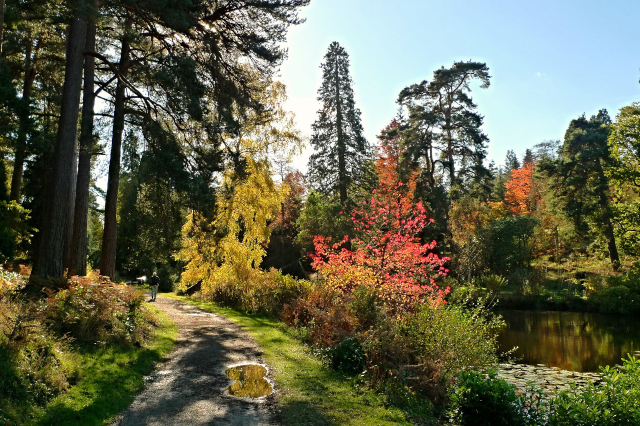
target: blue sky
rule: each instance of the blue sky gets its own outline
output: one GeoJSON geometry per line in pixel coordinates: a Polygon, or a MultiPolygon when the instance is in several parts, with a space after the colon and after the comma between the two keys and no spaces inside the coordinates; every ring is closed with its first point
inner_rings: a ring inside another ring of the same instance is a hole
{"type": "MultiPolygon", "coordinates": [[[[374,144],[378,133],[395,115],[398,107],[395,101],[400,90],[410,84],[430,79],[437,68],[451,66],[454,61],[474,60],[487,63],[492,79],[488,89],[472,86],[472,96],[485,120],[484,131],[490,137],[489,157],[502,164],[507,150],[512,148],[521,159],[524,150],[544,140],[561,139],[570,121],[583,113],[589,116],[606,107],[614,118],[619,108],[640,99],[640,0],[610,1],[445,0],[436,1],[428,0],[311,0],[311,4],[301,12],[308,21],[290,29],[288,39],[289,57],[281,68],[279,79],[288,86],[288,108],[296,113],[299,129],[308,136],[319,106],[316,99],[321,80],[320,64],[329,44],[336,40],[349,52],[357,106],[361,109],[365,135],[374,144]]],[[[294,162],[294,166],[304,170],[309,152],[294,162]]]]}

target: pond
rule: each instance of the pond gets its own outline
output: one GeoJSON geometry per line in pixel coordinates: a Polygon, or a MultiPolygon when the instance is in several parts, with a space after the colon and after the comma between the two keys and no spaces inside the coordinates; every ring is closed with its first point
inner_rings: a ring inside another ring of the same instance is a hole
{"type": "Polygon", "coordinates": [[[539,364],[579,372],[591,372],[598,371],[600,366],[621,364],[621,358],[626,358],[628,353],[633,354],[640,350],[640,320],[634,317],[591,313],[544,311],[499,311],[507,324],[498,338],[501,353],[516,346],[518,350],[514,354],[520,363],[534,365],[539,364]]]}

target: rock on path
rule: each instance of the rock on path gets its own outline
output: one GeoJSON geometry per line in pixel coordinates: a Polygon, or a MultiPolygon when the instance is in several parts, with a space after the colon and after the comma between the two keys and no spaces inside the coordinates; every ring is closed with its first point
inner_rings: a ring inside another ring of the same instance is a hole
{"type": "Polygon", "coordinates": [[[240,399],[226,395],[224,390],[232,382],[223,372],[228,368],[237,364],[256,363],[264,364],[260,350],[251,336],[230,320],[169,298],[158,297],[154,304],[175,322],[179,331],[177,343],[168,360],[159,366],[153,374],[146,378],[147,386],[127,410],[114,419],[111,426],[170,425],[174,426],[217,425],[247,425],[268,426],[277,424],[274,418],[275,395],[254,399],[240,399]]]}

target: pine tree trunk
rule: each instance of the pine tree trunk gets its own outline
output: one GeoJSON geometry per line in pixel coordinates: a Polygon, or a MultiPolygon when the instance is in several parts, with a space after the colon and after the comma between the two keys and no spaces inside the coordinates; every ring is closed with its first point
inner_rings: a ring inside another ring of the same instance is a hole
{"type": "MultiPolygon", "coordinates": [[[[86,275],[86,263],[88,251],[87,232],[88,211],[91,167],[91,159],[93,147],[94,112],[95,100],[94,89],[95,67],[95,58],[90,55],[85,56],[84,71],[83,106],[82,112],[81,131],[79,143],[80,147],[79,154],[73,232],[71,248],[69,259],[69,275],[86,275]]],[[[85,47],[85,52],[94,52],[96,40],[96,25],[90,22],[87,25],[87,31],[85,47]]]]}
{"type": "Polygon", "coordinates": [[[76,167],[76,144],[83,64],[83,53],[86,31],[86,22],[76,17],[71,20],[67,39],[66,52],[65,79],[63,87],[61,109],[54,158],[51,182],[48,192],[45,219],[38,254],[34,261],[32,276],[42,278],[53,277],[57,278],[63,276],[64,248],[72,219],[72,206],[75,182],[74,178],[76,167]]]}
{"type": "Polygon", "coordinates": [[[32,41],[29,39],[26,54],[27,60],[23,84],[23,93],[20,105],[18,135],[16,141],[14,163],[14,167],[12,177],[10,199],[20,201],[23,172],[26,153],[26,144],[30,121],[31,111],[30,104],[33,85],[37,73],[36,68],[36,63],[42,40],[42,36],[37,41],[35,53],[32,50],[32,41]]]}
{"type": "Polygon", "coordinates": [[[336,59],[335,68],[336,104],[336,119],[337,137],[338,159],[339,177],[338,175],[339,193],[341,205],[345,206],[347,199],[346,165],[345,156],[346,150],[342,126],[342,117],[340,91],[340,82],[338,70],[338,59],[336,59]]]}
{"type": "Polygon", "coordinates": [[[100,264],[100,274],[115,279],[115,269],[117,234],[117,200],[119,184],[121,149],[125,120],[125,103],[126,87],[121,77],[126,77],[129,65],[130,45],[128,39],[132,21],[128,19],[126,25],[125,32],[122,43],[121,56],[119,67],[120,76],[117,84],[115,100],[113,130],[111,154],[105,207],[105,221],[100,264]]]}
{"type": "Polygon", "coordinates": [[[3,55],[3,49],[2,49],[4,38],[3,40],[4,30],[5,0],[0,0],[0,61],[2,61],[3,55]]]}

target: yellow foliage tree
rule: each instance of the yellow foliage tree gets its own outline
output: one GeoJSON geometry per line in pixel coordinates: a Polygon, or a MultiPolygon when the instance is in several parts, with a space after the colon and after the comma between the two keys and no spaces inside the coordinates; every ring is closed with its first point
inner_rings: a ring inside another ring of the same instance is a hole
{"type": "Polygon", "coordinates": [[[261,278],[262,273],[259,269],[270,235],[268,223],[274,219],[289,190],[286,184],[276,184],[272,178],[272,163],[275,158],[289,158],[302,148],[303,139],[295,128],[293,114],[286,112],[282,107],[286,98],[285,87],[280,83],[274,83],[263,91],[269,107],[266,111],[252,111],[245,115],[242,128],[236,135],[229,135],[222,141],[234,160],[241,159],[242,167],[239,171],[236,163],[229,162],[223,174],[221,187],[217,191],[216,211],[213,220],[207,221],[203,215],[197,212],[191,212],[182,232],[183,238],[182,248],[176,257],[187,264],[181,280],[183,288],[202,281],[202,291],[206,294],[223,292],[244,293],[261,278]]]}

